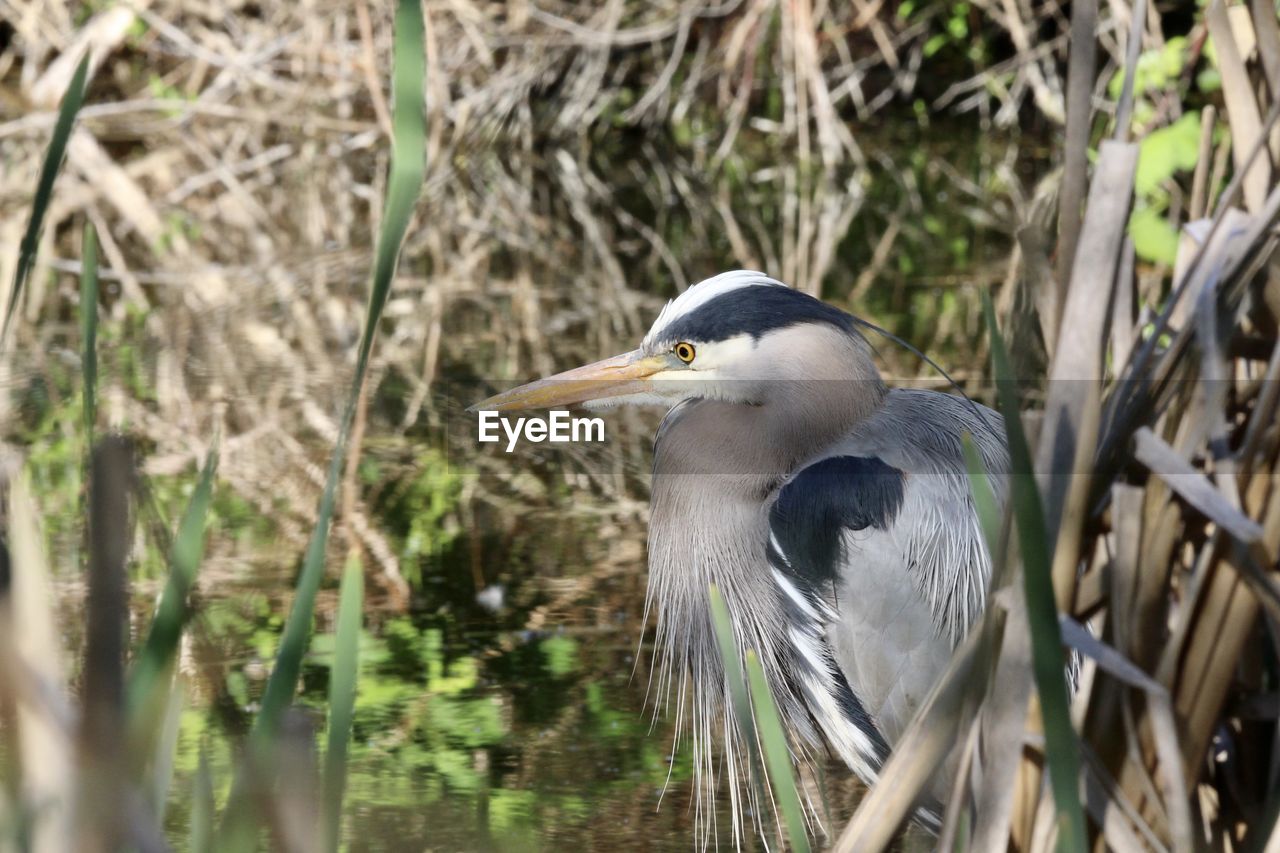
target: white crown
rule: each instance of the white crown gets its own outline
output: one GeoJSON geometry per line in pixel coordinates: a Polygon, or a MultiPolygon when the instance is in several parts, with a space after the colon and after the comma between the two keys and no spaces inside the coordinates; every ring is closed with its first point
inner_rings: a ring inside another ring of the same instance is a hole
{"type": "Polygon", "coordinates": [[[666,303],[645,338],[642,345],[646,346],[661,339],[664,329],[677,320],[694,312],[708,302],[724,294],[741,288],[760,285],[786,287],[786,285],[758,271],[737,270],[722,273],[692,286],[673,300],[666,303]]]}

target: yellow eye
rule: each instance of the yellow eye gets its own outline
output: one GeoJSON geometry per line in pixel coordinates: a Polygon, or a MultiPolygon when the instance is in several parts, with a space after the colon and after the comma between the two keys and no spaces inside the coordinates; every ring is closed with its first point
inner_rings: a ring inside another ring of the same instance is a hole
{"type": "Polygon", "coordinates": [[[696,354],[695,348],[692,344],[685,342],[681,342],[674,345],[673,352],[677,358],[687,364],[691,363],[694,359],[696,354]]]}

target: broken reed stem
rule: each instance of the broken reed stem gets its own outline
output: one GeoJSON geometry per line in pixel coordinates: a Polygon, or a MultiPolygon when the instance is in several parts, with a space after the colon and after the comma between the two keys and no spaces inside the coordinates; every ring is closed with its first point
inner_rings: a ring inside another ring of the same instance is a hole
{"type": "Polygon", "coordinates": [[[1097,50],[1095,35],[1097,24],[1097,0],[1083,0],[1072,4],[1070,32],[1062,188],[1059,203],[1059,239],[1055,312],[1048,320],[1050,352],[1056,352],[1059,331],[1084,215],[1083,207],[1087,182],[1088,153],[1092,113],[1091,97],[1094,84],[1097,50]]]}
{"type": "Polygon", "coordinates": [[[111,852],[125,846],[128,786],[120,784],[126,776],[124,697],[124,661],[128,609],[126,564],[131,540],[130,497],[135,479],[132,443],[121,436],[105,435],[93,449],[90,463],[89,500],[89,587],[86,602],[86,634],[80,741],[82,775],[79,799],[78,850],[111,852]]]}

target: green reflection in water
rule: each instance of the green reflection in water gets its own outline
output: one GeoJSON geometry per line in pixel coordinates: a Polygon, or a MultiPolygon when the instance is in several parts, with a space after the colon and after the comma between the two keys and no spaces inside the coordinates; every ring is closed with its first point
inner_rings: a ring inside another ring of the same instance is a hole
{"type": "MultiPolygon", "coordinates": [[[[631,679],[634,627],[581,633],[508,631],[485,634],[461,631],[455,621],[417,614],[384,620],[375,632],[362,633],[360,687],[357,697],[347,805],[346,838],[353,849],[544,849],[568,842],[601,843],[608,838],[653,846],[660,837],[685,850],[692,828],[683,787],[691,775],[684,752],[669,761],[670,732],[662,725],[653,730],[641,702],[644,690],[631,679]],[[669,777],[673,787],[670,801],[658,811],[659,796],[669,777]]],[[[271,659],[282,623],[264,593],[249,591],[208,603],[196,634],[208,642],[196,653],[198,677],[189,681],[188,708],[182,716],[167,828],[175,838],[186,837],[192,789],[202,751],[213,770],[215,799],[221,806],[229,791],[234,748],[247,726],[266,677],[262,662],[271,659]]],[[[300,704],[314,712],[313,726],[321,728],[334,639],[320,632],[306,664],[300,704]]]]}

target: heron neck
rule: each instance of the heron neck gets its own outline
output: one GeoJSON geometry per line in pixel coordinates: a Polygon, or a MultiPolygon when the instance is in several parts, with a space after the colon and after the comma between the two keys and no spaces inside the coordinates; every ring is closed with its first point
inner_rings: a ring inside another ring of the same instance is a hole
{"type": "Polygon", "coordinates": [[[710,583],[721,588],[743,647],[757,650],[785,714],[803,715],[782,674],[787,669],[786,622],[772,583],[766,558],[769,498],[783,478],[846,434],[881,405],[886,395],[878,379],[861,378],[836,382],[829,380],[778,383],[774,394],[760,406],[706,400],[689,402],[670,413],[656,441],[649,533],[649,591],[647,611],[657,616],[658,694],[665,696],[689,674],[695,687],[694,705],[718,701],[715,685],[723,683],[707,601],[710,583]]]}
{"type": "Polygon", "coordinates": [[[782,480],[851,432],[884,405],[888,393],[875,369],[867,341],[832,328],[817,327],[758,343],[741,370],[753,404],[706,399],[684,403],[669,413],[656,441],[649,530],[649,575],[646,617],[656,616],[654,697],[660,706],[675,701],[677,723],[691,737],[695,779],[715,779],[712,740],[729,768],[748,766],[748,733],[738,731],[732,715],[720,715],[726,693],[723,665],[710,615],[709,586],[714,583],[722,592],[740,651],[755,650],[783,718],[802,743],[814,745],[819,737],[788,673],[795,671],[789,622],[766,556],[771,498],[782,480]]]}

